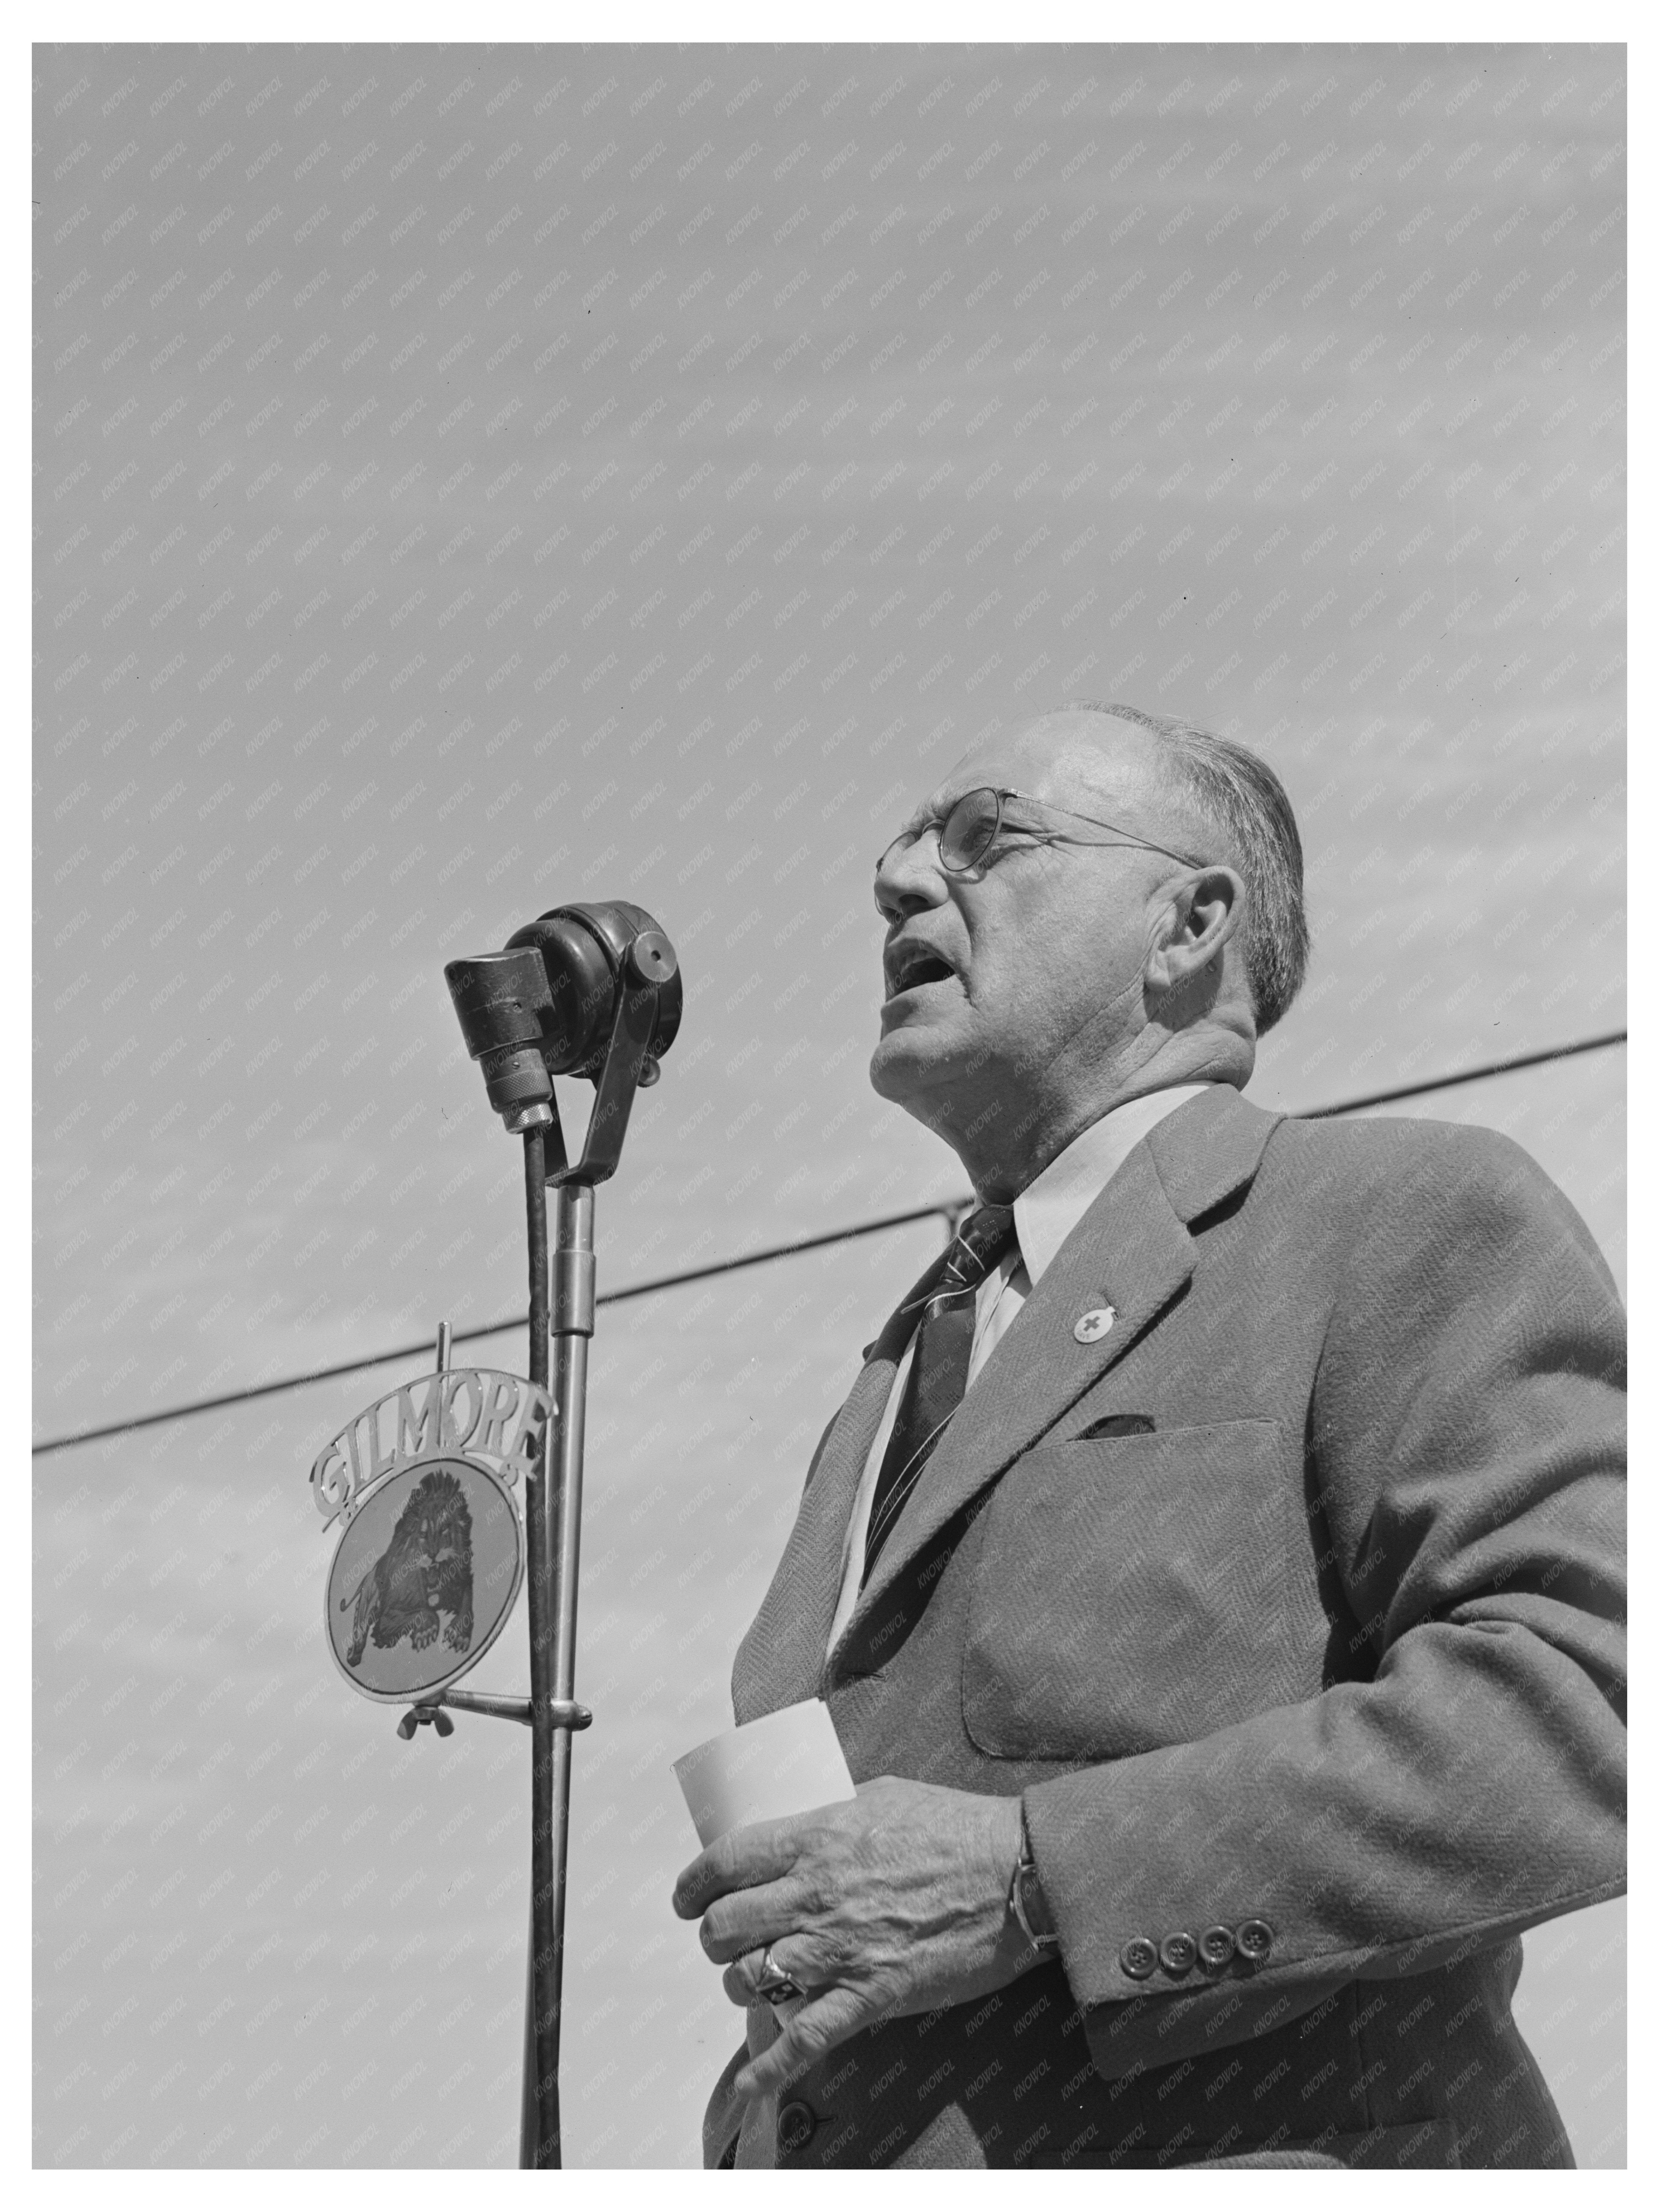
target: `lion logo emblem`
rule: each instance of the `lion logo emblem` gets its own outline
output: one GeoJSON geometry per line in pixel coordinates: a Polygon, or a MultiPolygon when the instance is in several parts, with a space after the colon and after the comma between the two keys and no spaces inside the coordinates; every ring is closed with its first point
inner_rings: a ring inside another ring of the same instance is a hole
{"type": "Polygon", "coordinates": [[[443,1640],[458,1653],[469,1650],[474,1626],[471,1515],[460,1485],[452,1474],[440,1471],[428,1474],[418,1483],[398,1518],[390,1544],[351,1593],[338,1601],[341,1613],[356,1607],[347,1664],[357,1667],[371,1638],[377,1647],[391,1650],[407,1636],[416,1652],[434,1644],[441,1632],[441,1613],[450,1616],[443,1640]]]}

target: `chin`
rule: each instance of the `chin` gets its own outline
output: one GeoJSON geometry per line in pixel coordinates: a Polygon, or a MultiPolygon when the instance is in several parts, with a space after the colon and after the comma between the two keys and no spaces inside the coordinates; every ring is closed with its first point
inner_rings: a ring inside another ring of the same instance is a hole
{"type": "Polygon", "coordinates": [[[885,1035],[877,1042],[869,1064],[869,1080],[877,1094],[896,1103],[907,1106],[915,1096],[934,1086],[951,1057],[940,1040],[921,1029],[900,1028],[885,1035]]]}

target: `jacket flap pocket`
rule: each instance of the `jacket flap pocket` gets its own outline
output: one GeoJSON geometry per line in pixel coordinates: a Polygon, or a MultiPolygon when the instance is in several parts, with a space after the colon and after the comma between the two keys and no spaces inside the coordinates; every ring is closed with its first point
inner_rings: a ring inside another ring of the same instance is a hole
{"type": "Polygon", "coordinates": [[[974,1571],[963,1684],[964,1722],[974,1743],[995,1757],[1099,1760],[1197,1739],[1291,1695],[1284,1601],[1288,1485],[1279,1424],[1261,1419],[1043,1444],[1025,1454],[1003,1477],[986,1512],[986,1534],[974,1571]]]}

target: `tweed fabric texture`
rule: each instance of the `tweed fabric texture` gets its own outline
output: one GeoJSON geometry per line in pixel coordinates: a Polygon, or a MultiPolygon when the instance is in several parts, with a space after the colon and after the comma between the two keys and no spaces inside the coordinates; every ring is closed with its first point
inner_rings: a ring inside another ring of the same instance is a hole
{"type": "MultiPolygon", "coordinates": [[[[895,1314],[819,1447],[784,1559],[733,1669],[738,1720],[823,1693],[858,1780],[889,1772],[1023,1800],[1036,1861],[1060,1933],[1060,1958],[981,2005],[927,2016],[886,2022],[831,2053],[792,2089],[816,2122],[791,2164],[896,2164],[918,2145],[954,2163],[1161,2162],[1322,2147],[1342,2161],[1524,2166],[1571,2162],[1552,2104],[1508,2013],[1522,1929],[1623,1888],[1623,1320],[1613,1285],[1577,1214],[1522,1152],[1494,1133],[1420,1121],[1287,1122],[1221,1089],[1182,1106],[1139,1146],[1054,1260],[942,1441],[833,1652],[823,1659],[848,1510],[910,1321],[895,1314]],[[1253,1917],[1273,1930],[1270,1956],[1138,1982],[1123,1967],[1125,1943],[1253,1917]],[[1117,1321],[1104,1340],[1078,1344],[1075,1317],[1110,1303],[1117,1321]]],[[[717,2093],[709,2127],[724,2146],[738,2117],[717,2093]]]]}

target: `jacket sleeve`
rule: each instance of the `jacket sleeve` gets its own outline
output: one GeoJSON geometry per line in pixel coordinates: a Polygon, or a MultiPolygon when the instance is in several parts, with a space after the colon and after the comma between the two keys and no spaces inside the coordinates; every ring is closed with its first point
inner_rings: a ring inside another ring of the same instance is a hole
{"type": "Polygon", "coordinates": [[[1024,1798],[1030,1842],[1098,2066],[1111,2073],[1105,2024],[1152,2009],[1192,2021],[1158,2057],[1226,2042],[1307,2008],[1344,1980],[1419,1971],[1624,1887],[1623,1319],[1614,1286],[1586,1228],[1564,1197],[1517,1146],[1488,1133],[1439,1127],[1407,1173],[1367,1196],[1329,1316],[1309,1413],[1310,1535],[1341,1593],[1347,1656],[1322,1693],[1188,1742],[1032,1785],[1024,1798]],[[1271,1947],[1260,1964],[1132,1980],[1121,1962],[1127,1942],[1265,1921],[1271,1947]]]}

